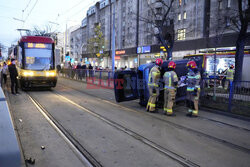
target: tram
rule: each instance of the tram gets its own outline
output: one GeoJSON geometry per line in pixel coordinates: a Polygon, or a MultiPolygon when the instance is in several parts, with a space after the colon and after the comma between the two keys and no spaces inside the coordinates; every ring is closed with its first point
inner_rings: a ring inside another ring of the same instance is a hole
{"type": "Polygon", "coordinates": [[[23,36],[19,41],[17,46],[15,48],[15,57],[17,61],[18,78],[20,85],[22,89],[34,87],[55,87],[57,82],[57,75],[55,65],[55,54],[54,52],[55,48],[54,41],[50,37],[38,36],[23,36]]]}

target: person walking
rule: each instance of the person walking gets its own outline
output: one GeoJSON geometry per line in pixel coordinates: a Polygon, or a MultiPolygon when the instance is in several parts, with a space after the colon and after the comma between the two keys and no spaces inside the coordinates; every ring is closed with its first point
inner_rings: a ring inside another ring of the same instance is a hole
{"type": "Polygon", "coordinates": [[[7,82],[7,74],[8,66],[5,61],[3,64],[3,67],[2,72],[4,84],[8,83],[7,82]]]}
{"type": "Polygon", "coordinates": [[[81,77],[85,78],[86,76],[86,67],[87,69],[86,64],[83,64],[81,67],[81,69],[83,73],[82,74],[83,76],[81,77]]]}
{"type": "Polygon", "coordinates": [[[171,116],[173,115],[173,111],[172,109],[175,99],[176,94],[176,90],[178,83],[178,78],[176,72],[174,71],[176,67],[176,63],[174,61],[170,61],[168,64],[168,67],[169,71],[166,71],[163,76],[163,80],[165,84],[164,89],[164,110],[167,116],[171,116]]]}
{"type": "Polygon", "coordinates": [[[89,70],[89,77],[93,77],[93,67],[90,63],[88,68],[89,70]]]}
{"type": "Polygon", "coordinates": [[[159,88],[160,72],[160,68],[163,63],[162,59],[158,58],[157,57],[155,64],[150,71],[148,81],[149,94],[150,96],[147,105],[146,110],[150,112],[155,112],[156,106],[156,102],[157,98],[159,95],[159,88]]]}
{"type": "Polygon", "coordinates": [[[11,59],[11,63],[8,67],[9,72],[11,81],[11,93],[14,94],[19,94],[18,89],[18,85],[17,78],[18,74],[15,63],[15,59],[11,59]]]}
{"type": "Polygon", "coordinates": [[[188,71],[186,79],[187,89],[187,103],[188,111],[187,116],[192,116],[197,117],[198,115],[198,107],[200,91],[200,82],[201,76],[199,71],[198,70],[197,65],[195,61],[189,61],[187,64],[188,71]]]}

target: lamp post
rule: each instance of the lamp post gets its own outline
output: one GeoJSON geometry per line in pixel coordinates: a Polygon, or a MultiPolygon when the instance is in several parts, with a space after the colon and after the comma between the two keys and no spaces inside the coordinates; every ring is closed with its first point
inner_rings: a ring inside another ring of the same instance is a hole
{"type": "Polygon", "coordinates": [[[112,72],[114,72],[115,68],[115,4],[116,0],[114,0],[112,1],[113,7],[113,19],[112,34],[112,72]]]}

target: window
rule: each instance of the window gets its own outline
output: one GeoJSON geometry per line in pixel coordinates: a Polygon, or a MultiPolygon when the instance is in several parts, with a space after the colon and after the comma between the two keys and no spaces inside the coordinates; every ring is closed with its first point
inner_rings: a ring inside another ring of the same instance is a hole
{"type": "Polygon", "coordinates": [[[227,8],[230,8],[231,6],[231,0],[227,0],[227,8]]]}
{"type": "Polygon", "coordinates": [[[162,8],[160,7],[161,8],[156,8],[156,14],[161,14],[162,12],[162,8]]]}
{"type": "Polygon", "coordinates": [[[178,30],[177,31],[178,35],[177,36],[178,39],[176,40],[185,40],[186,38],[186,29],[180,29],[178,30]]]}
{"type": "Polygon", "coordinates": [[[220,5],[218,7],[220,11],[222,8],[222,1],[220,0],[218,5],[220,5]]]}
{"type": "Polygon", "coordinates": [[[182,4],[182,0],[179,0],[179,6],[183,5],[182,4]]]}
{"type": "Polygon", "coordinates": [[[181,19],[181,13],[179,13],[178,16],[178,21],[182,20],[181,19]]]}
{"type": "Polygon", "coordinates": [[[183,19],[186,19],[187,15],[186,11],[184,11],[183,15],[183,19]]]}
{"type": "Polygon", "coordinates": [[[226,27],[227,25],[227,27],[231,25],[230,18],[231,17],[225,17],[226,27]]]}

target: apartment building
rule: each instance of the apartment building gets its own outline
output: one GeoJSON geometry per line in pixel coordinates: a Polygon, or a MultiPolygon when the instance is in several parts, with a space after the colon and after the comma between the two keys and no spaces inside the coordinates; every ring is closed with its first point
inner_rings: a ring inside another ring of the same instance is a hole
{"type": "MultiPolygon", "coordinates": [[[[157,30],[152,23],[155,13],[159,15],[158,21],[166,9],[161,3],[156,0],[152,0],[148,1],[144,0],[118,0],[114,1],[108,0],[101,0],[93,6],[89,8],[86,18],[83,19],[84,25],[81,30],[83,44],[81,52],[83,60],[88,61],[95,64],[97,57],[90,57],[87,48],[87,40],[94,36],[94,29],[96,24],[101,25],[101,31],[103,32],[105,40],[105,52],[109,53],[109,57],[103,59],[101,65],[105,67],[110,66],[111,54],[112,33],[113,19],[113,3],[115,3],[115,39],[116,49],[115,64],[118,68],[126,66],[131,68],[136,67],[140,64],[144,64],[153,60],[157,57],[161,57],[165,55],[163,50],[159,41],[155,36],[157,34],[157,30]]],[[[172,23],[173,23],[171,28],[174,30],[175,41],[173,49],[173,59],[179,59],[188,54],[193,54],[198,53],[202,50],[213,48],[230,47],[234,47],[237,37],[237,32],[234,27],[231,17],[235,16],[238,9],[237,1],[229,0],[176,0],[173,5],[167,19],[172,23]]],[[[247,0],[243,0],[244,4],[242,9],[246,9],[247,5],[247,0]]],[[[247,41],[246,45],[249,45],[249,41],[247,41]]]]}

